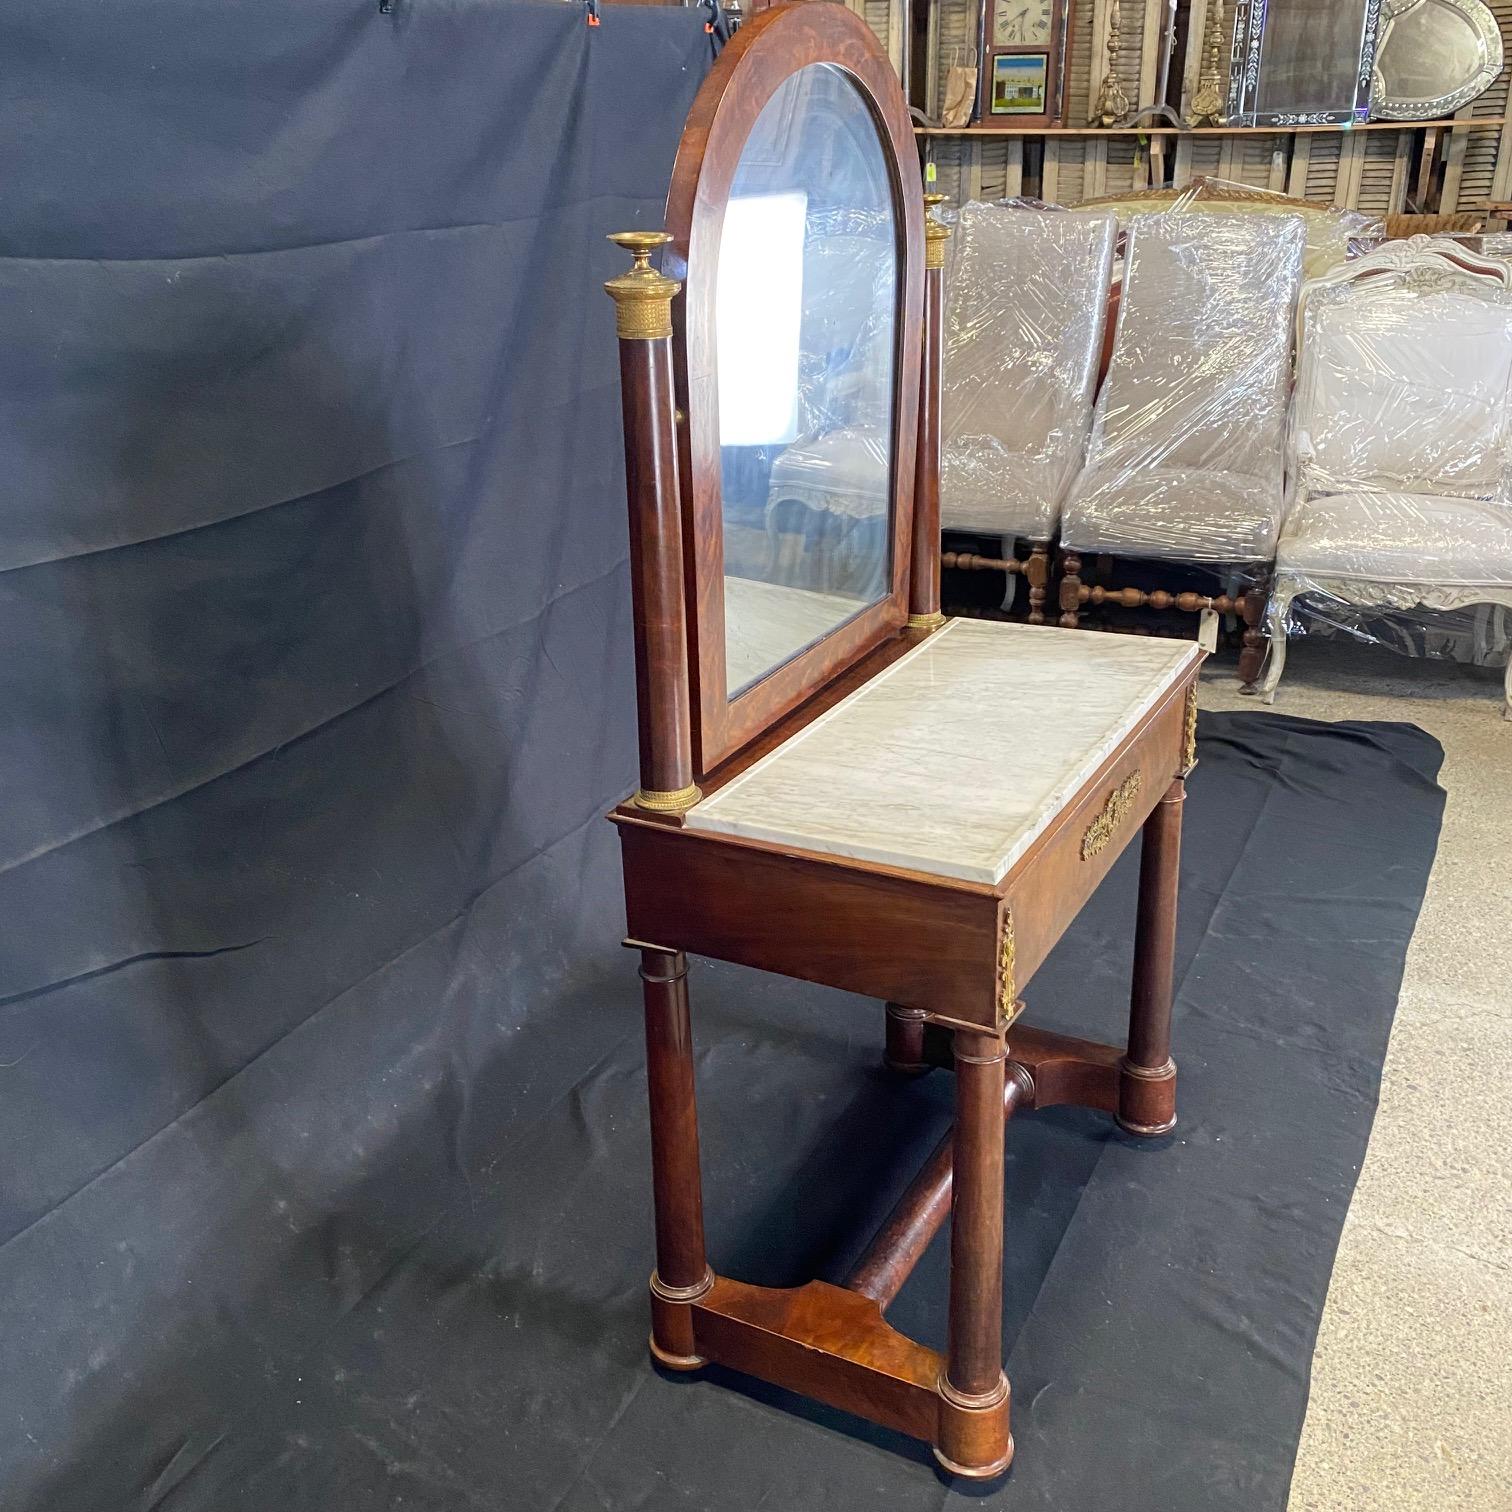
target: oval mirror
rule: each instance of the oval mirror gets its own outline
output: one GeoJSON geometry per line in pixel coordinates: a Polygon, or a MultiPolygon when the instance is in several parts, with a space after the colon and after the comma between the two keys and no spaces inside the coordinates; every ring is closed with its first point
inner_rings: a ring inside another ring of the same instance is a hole
{"type": "Polygon", "coordinates": [[[724,567],[725,653],[728,695],[732,698],[890,592],[895,349],[897,336],[898,238],[889,165],[871,112],[849,75],[834,65],[817,62],[790,74],[762,108],[741,151],[724,215],[715,291],[715,338],[724,567]]]}
{"type": "Polygon", "coordinates": [[[1450,115],[1486,91],[1502,70],[1504,49],[1495,14],[1480,0],[1386,0],[1379,48],[1376,57],[1372,114],[1382,119],[1436,119],[1450,115]]]}

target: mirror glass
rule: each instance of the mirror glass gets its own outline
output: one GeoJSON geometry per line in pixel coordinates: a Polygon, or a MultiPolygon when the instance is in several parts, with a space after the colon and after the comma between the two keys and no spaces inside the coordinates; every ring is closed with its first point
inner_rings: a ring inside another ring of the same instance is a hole
{"type": "Polygon", "coordinates": [[[1376,64],[1391,102],[1449,100],[1461,90],[1472,86],[1481,70],[1488,65],[1488,50],[1474,17],[1450,5],[1424,2],[1389,18],[1376,64]]]}
{"type": "Polygon", "coordinates": [[[1362,60],[1368,0],[1272,0],[1264,14],[1259,83],[1253,106],[1260,115],[1307,115],[1349,112],[1356,103],[1362,76],[1368,77],[1369,56],[1362,60]]]}
{"type": "Polygon", "coordinates": [[[898,234],[887,156],[869,108],[848,75],[834,65],[814,63],[790,76],[762,110],[741,153],[722,227],[715,296],[717,383],[722,489],[727,690],[732,698],[888,593],[891,583],[893,433],[899,265],[898,234]]]}

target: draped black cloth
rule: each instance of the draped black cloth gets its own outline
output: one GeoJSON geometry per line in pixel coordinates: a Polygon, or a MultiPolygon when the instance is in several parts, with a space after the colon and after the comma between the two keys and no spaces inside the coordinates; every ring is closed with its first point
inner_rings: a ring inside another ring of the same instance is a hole
{"type": "Polygon", "coordinates": [[[618,866],[603,808],[633,783],[635,762],[622,451],[612,305],[600,284],[628,264],[606,233],[660,223],[672,156],[712,47],[696,12],[609,6],[593,28],[583,5],[492,0],[359,0],[49,0],[0,18],[0,648],[0,1505],[62,1512],[164,1505],[241,1412],[297,1380],[297,1353],[339,1322],[497,1158],[501,1133],[562,1097],[599,1041],[624,1029],[597,1001],[520,1070],[548,1007],[577,1001],[617,960],[618,866]]]}

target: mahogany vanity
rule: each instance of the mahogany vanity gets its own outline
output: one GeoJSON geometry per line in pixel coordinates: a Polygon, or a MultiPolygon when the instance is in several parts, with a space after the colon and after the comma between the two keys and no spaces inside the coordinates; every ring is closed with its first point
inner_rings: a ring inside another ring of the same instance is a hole
{"type": "Polygon", "coordinates": [[[665,233],[619,234],[635,265],[606,286],[617,305],[629,496],[642,787],[612,814],[622,842],[628,925],[644,983],[655,1207],[651,1353],[672,1370],[718,1362],[930,1442],[947,1471],[982,1479],[1002,1474],[1014,1454],[1001,1340],[1005,1117],[1064,1102],[1103,1110],[1133,1135],[1163,1135],[1176,1121],[1170,1019],[1183,777],[1194,764],[1198,649],[1188,644],[941,617],[938,510],[941,286],[947,230],[925,206],[907,109],[886,57],[861,19],[839,4],[804,3],[761,11],[726,47],[696,100],[676,160],[665,233]],[[705,955],[874,997],[886,1003],[886,1062],[901,1074],[954,1069],[957,1120],[844,1284],[765,1289],[714,1273],[705,1252],[686,953],[705,955]],[[1143,830],[1129,1041],[1121,1048],[1039,1032],[1021,1022],[1024,987],[1126,845],[1143,830]],[[949,1344],[943,1356],[893,1330],[884,1313],[947,1216],[951,1221],[949,1344]]]}

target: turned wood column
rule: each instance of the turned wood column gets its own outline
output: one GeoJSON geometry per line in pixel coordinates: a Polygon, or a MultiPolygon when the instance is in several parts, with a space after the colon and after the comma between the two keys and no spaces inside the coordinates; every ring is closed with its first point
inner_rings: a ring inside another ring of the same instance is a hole
{"type": "Polygon", "coordinates": [[[656,1268],[651,1281],[653,1324],[650,1350],[661,1363],[675,1369],[694,1369],[705,1362],[697,1355],[689,1303],[706,1292],[713,1282],[705,1253],[695,1083],[685,954],[642,948],[640,970],[643,983],[655,1226],[656,1268]]]}
{"type": "Polygon", "coordinates": [[[629,513],[630,560],[639,723],[640,787],[633,802],[652,812],[681,813],[701,797],[694,783],[691,707],[671,344],[671,301],[682,285],[650,267],[650,253],[672,240],[666,232],[617,233],[609,238],[633,253],[632,269],[604,285],[616,304],[629,513]]]}
{"type": "Polygon", "coordinates": [[[1082,557],[1078,552],[1063,549],[1061,556],[1061,573],[1059,589],[1060,626],[1066,628],[1079,628],[1082,585],[1081,575],[1082,557]]]}
{"type": "Polygon", "coordinates": [[[1127,1053],[1120,1065],[1118,1122],[1129,1132],[1141,1135],[1163,1134],[1175,1126],[1176,1068],[1170,1053],[1172,1001],[1182,814],[1186,783],[1176,778],[1143,828],[1130,1026],[1127,1053]]]}
{"type": "Polygon", "coordinates": [[[931,1068],[925,1058],[925,1032],[927,1015],[924,1011],[889,1002],[886,1006],[886,1029],[884,1063],[888,1069],[901,1074],[917,1075],[927,1071],[931,1068]]]}
{"type": "Polygon", "coordinates": [[[1246,589],[1241,598],[1240,610],[1244,628],[1238,675],[1243,693],[1253,693],[1264,663],[1268,641],[1262,625],[1270,589],[1270,574],[1262,570],[1253,584],[1246,589]]]}
{"type": "Polygon", "coordinates": [[[1045,607],[1050,573],[1049,554],[1050,542],[1030,542],[1030,558],[1025,565],[1023,574],[1028,584],[1028,623],[1032,625],[1042,625],[1046,622],[1045,607]]]}
{"type": "MultiPolygon", "coordinates": [[[[844,1286],[874,1300],[883,1311],[892,1303],[949,1215],[953,1190],[954,1136],[953,1127],[932,1153],[848,1275],[844,1286]]],[[[1009,1122],[1020,1105],[1033,1100],[1033,1081],[1025,1067],[1009,1065],[1005,1079],[1002,1118],[1009,1122]]]]}
{"type": "Polygon", "coordinates": [[[954,1036],[956,1072],[956,1119],[953,1136],[953,1198],[951,1212],[949,1336],[946,1370],[938,1386],[942,1400],[937,1458],[954,1473],[983,1478],[1002,1473],[1013,1453],[1008,1427],[1008,1384],[1002,1370],[1002,1340],[1005,1071],[1007,1052],[1001,1035],[957,1029],[954,1036]]]}
{"type": "Polygon", "coordinates": [[[911,629],[932,630],[945,621],[940,609],[940,495],[943,344],[943,271],[949,228],[939,220],[935,210],[947,197],[937,193],[925,194],[924,326],[921,359],[921,387],[913,510],[908,625],[911,629]]]}

